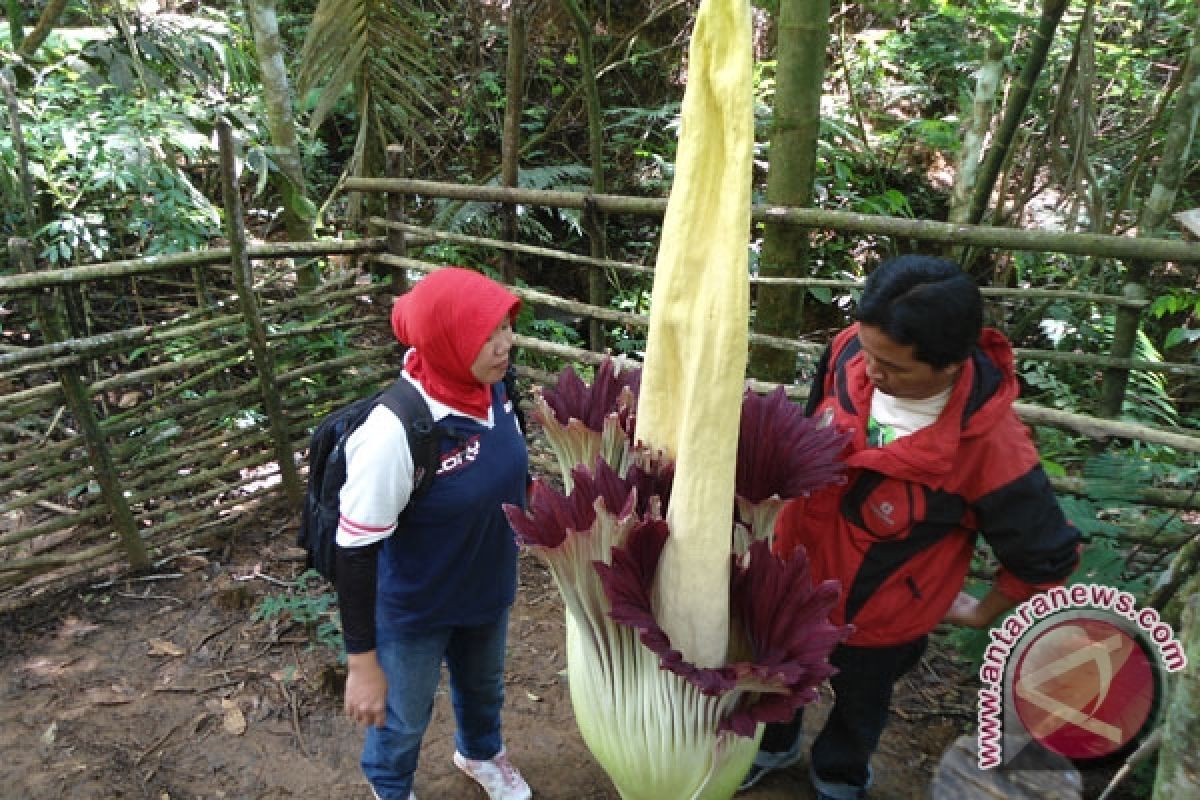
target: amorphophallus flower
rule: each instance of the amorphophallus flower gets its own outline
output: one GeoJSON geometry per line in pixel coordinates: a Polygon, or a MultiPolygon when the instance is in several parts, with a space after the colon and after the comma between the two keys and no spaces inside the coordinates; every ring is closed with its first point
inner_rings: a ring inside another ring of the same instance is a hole
{"type": "MultiPolygon", "coordinates": [[[[786,720],[798,706],[815,699],[815,687],[832,672],[826,656],[846,631],[827,622],[839,589],[831,581],[813,587],[802,551],[785,561],[769,552],[769,529],[782,498],[797,496],[837,478],[843,437],[811,421],[779,391],[764,397],[747,391],[741,410],[737,468],[740,527],[748,527],[749,553],[736,559],[730,555],[735,525],[732,513],[725,519],[725,553],[733,564],[731,579],[719,589],[729,600],[728,649],[719,666],[701,666],[683,656],[659,622],[653,601],[663,547],[675,533],[665,517],[676,502],[674,465],[657,451],[634,443],[627,413],[639,384],[637,370],[616,371],[606,364],[599,369],[590,388],[569,368],[561,374],[556,389],[542,389],[533,412],[557,454],[596,454],[605,431],[625,431],[623,446],[603,448],[620,463],[612,465],[604,455],[579,455],[584,461],[559,466],[570,475],[561,492],[542,479],[535,481],[527,510],[505,509],[521,544],[546,562],[564,600],[569,688],[577,722],[585,742],[626,800],[669,798],[723,800],[733,795],[757,748],[759,723],[786,720]]],[[[690,585],[677,589],[686,594],[699,589],[690,585]]]]}
{"type": "Polygon", "coordinates": [[[683,658],[656,620],[651,599],[661,552],[671,533],[661,511],[670,502],[671,480],[669,464],[645,469],[634,463],[623,477],[601,459],[592,468],[574,467],[570,493],[559,492],[542,480],[535,482],[527,512],[512,506],[505,509],[521,544],[546,562],[564,599],[569,690],[578,726],[587,745],[625,800],[676,798],[723,800],[733,796],[757,749],[759,723],[787,720],[798,706],[815,699],[815,687],[833,672],[826,657],[846,631],[827,621],[839,592],[832,581],[813,586],[802,554],[785,561],[771,553],[765,540],[759,539],[734,567],[732,583],[724,588],[733,609],[730,658],[720,667],[700,667],[683,658]]]}
{"type": "Polygon", "coordinates": [[[702,0],[693,32],[675,179],[668,205],[655,275],[645,364],[640,377],[604,364],[589,388],[570,370],[533,407],[560,462],[564,491],[536,483],[527,510],[505,508],[518,539],[546,562],[564,598],[569,687],[577,721],[584,739],[625,800],[725,800],[733,795],[753,758],[763,722],[787,720],[796,707],[815,698],[815,686],[831,673],[827,655],[847,631],[827,621],[839,590],[835,583],[812,584],[802,550],[785,562],[771,552],[768,541],[778,503],[834,479],[841,437],[808,421],[781,393],[762,398],[744,392],[749,296],[747,256],[752,145],[751,26],[748,0],[702,0]],[[742,543],[734,556],[734,530],[742,543]]]}

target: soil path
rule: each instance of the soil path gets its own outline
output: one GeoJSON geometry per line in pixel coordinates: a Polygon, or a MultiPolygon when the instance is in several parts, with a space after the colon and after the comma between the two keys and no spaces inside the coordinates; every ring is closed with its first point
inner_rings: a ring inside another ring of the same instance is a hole
{"type": "MultiPolygon", "coordinates": [[[[283,591],[273,580],[291,581],[299,571],[289,520],[283,508],[257,513],[254,530],[244,530],[212,550],[183,556],[165,567],[178,576],[57,594],[0,617],[0,798],[147,799],[160,800],[315,798],[370,800],[357,763],[362,733],[341,714],[332,651],[313,645],[304,627],[280,618],[257,620],[252,611],[263,598],[283,591]]],[[[535,559],[522,555],[518,601],[512,615],[505,724],[508,748],[540,800],[617,800],[617,794],[578,736],[565,686],[561,603],[548,573],[535,559]]],[[[876,758],[874,800],[904,800],[923,796],[942,749],[971,723],[973,694],[960,669],[935,649],[900,689],[893,719],[876,758]]],[[[443,690],[425,741],[415,789],[422,800],[483,798],[483,793],[449,764],[453,745],[452,716],[443,690]]],[[[811,797],[804,764],[770,776],[742,797],[753,800],[811,797]]],[[[806,721],[815,727],[822,713],[819,705],[806,721]]]]}

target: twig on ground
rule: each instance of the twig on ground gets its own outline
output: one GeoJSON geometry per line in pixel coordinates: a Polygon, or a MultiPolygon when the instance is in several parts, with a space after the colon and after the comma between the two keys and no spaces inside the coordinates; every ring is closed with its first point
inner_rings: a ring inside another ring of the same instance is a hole
{"type": "Polygon", "coordinates": [[[240,617],[227,624],[217,628],[205,635],[195,647],[197,651],[201,649],[212,639],[224,633],[239,623],[243,621],[240,617]]]}
{"type": "Polygon", "coordinates": [[[133,761],[134,766],[139,766],[145,758],[164,744],[168,738],[184,724],[182,720],[170,728],[153,742],[150,746],[144,749],[133,761]]]}
{"type": "Polygon", "coordinates": [[[149,593],[141,594],[126,592],[114,592],[115,596],[126,598],[144,600],[148,599],[159,600],[167,600],[172,601],[180,605],[186,605],[185,601],[175,597],[166,595],[148,594],[149,593]]]}
{"type": "Polygon", "coordinates": [[[89,589],[97,589],[110,588],[122,583],[148,582],[177,579],[184,577],[182,573],[165,573],[163,574],[149,575],[117,578],[107,581],[90,585],[89,589]]]}
{"type": "Polygon", "coordinates": [[[158,568],[175,560],[193,555],[200,555],[209,553],[212,548],[197,548],[187,550],[167,556],[158,561],[154,562],[154,567],[158,568]]]}
{"type": "MultiPolygon", "coordinates": [[[[310,756],[301,729],[300,724],[298,706],[295,696],[288,688],[285,682],[280,680],[279,685],[283,693],[289,704],[291,711],[291,719],[297,743],[298,748],[302,754],[306,757],[310,756]]],[[[294,660],[298,660],[293,647],[293,656],[294,660]]]]}
{"type": "Polygon", "coordinates": [[[1152,754],[1161,745],[1163,734],[1163,727],[1159,725],[1129,757],[1121,768],[1117,771],[1108,785],[1097,800],[1107,800],[1116,789],[1122,780],[1124,780],[1138,763],[1152,754]]]}
{"type": "Polygon", "coordinates": [[[297,584],[293,581],[285,581],[274,577],[262,572],[261,569],[262,565],[260,563],[255,565],[250,574],[239,576],[234,576],[233,580],[238,581],[248,581],[256,579],[261,579],[273,584],[287,588],[291,588],[297,584]]]}

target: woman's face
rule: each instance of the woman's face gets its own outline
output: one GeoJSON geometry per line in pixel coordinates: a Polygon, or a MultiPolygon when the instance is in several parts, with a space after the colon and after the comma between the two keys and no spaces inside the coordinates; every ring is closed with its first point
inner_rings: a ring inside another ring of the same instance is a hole
{"type": "Polygon", "coordinates": [[[939,369],[917,359],[912,345],[902,345],[890,338],[878,327],[862,324],[859,330],[859,338],[866,361],[867,375],[873,385],[881,391],[896,398],[918,400],[932,397],[953,384],[961,368],[961,364],[953,364],[939,369]]]}
{"type": "Polygon", "coordinates": [[[482,384],[490,385],[502,380],[509,364],[509,356],[513,343],[514,334],[510,318],[505,318],[493,331],[477,355],[471,367],[471,375],[482,384]]]}

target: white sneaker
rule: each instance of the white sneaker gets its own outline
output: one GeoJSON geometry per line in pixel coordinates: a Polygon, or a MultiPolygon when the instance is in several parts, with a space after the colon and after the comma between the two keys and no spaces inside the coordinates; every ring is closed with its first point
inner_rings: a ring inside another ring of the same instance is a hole
{"type": "Polygon", "coordinates": [[[530,800],[532,793],[529,787],[516,768],[512,765],[507,756],[506,751],[503,747],[492,759],[484,761],[471,760],[456,751],[453,756],[453,763],[481,786],[491,800],[530,800]]]}

